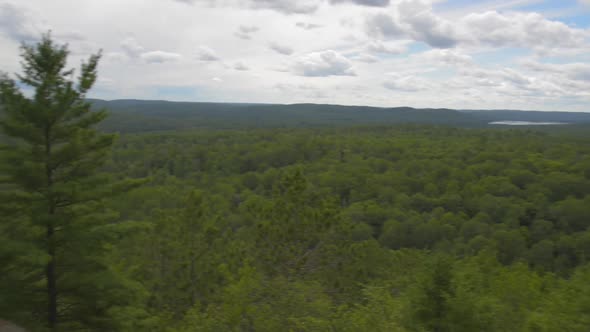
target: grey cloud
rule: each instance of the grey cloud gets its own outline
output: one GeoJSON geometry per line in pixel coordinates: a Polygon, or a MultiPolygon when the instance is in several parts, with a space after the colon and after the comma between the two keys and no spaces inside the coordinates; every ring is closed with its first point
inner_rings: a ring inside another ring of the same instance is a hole
{"type": "Polygon", "coordinates": [[[259,27],[255,26],[247,26],[241,25],[239,28],[239,30],[240,32],[248,34],[253,33],[259,31],[259,27]]]}
{"type": "Polygon", "coordinates": [[[71,32],[67,32],[56,34],[56,37],[67,41],[85,41],[86,37],[82,34],[80,32],[74,31],[69,31],[71,32]]]}
{"type": "Polygon", "coordinates": [[[249,67],[245,65],[245,64],[241,62],[236,62],[238,63],[235,63],[233,68],[236,70],[241,71],[245,71],[249,70],[249,67]]]}
{"type": "Polygon", "coordinates": [[[255,0],[250,0],[252,8],[257,9],[269,9],[288,14],[308,14],[316,11],[321,3],[321,0],[255,0]]]}
{"type": "Polygon", "coordinates": [[[297,74],[302,76],[315,77],[338,76],[356,76],[351,61],[342,55],[332,50],[327,50],[325,51],[311,53],[305,56],[300,57],[291,67],[292,71],[297,74]]]}
{"type": "Polygon", "coordinates": [[[394,38],[403,36],[405,32],[401,25],[398,22],[394,21],[393,17],[389,15],[383,13],[379,13],[368,18],[366,24],[366,28],[369,35],[378,37],[387,38],[394,38]]]}
{"type": "Polygon", "coordinates": [[[9,38],[19,41],[26,41],[24,42],[34,41],[38,39],[41,33],[46,31],[47,27],[43,26],[42,22],[38,22],[38,18],[35,18],[32,12],[26,8],[9,3],[0,3],[0,31],[3,31],[9,38]]]}
{"type": "Polygon", "coordinates": [[[298,27],[306,30],[310,30],[322,27],[322,25],[315,24],[302,22],[297,22],[296,25],[298,27]]]}
{"type": "Polygon", "coordinates": [[[353,3],[359,5],[365,6],[380,7],[385,7],[389,6],[390,2],[390,0],[330,0],[330,2],[334,4],[343,3],[353,3]]]}
{"type": "Polygon", "coordinates": [[[141,54],[140,57],[142,60],[148,63],[158,63],[173,62],[178,60],[182,57],[179,54],[175,53],[168,52],[162,51],[149,51],[151,52],[146,52],[141,54]]]}
{"type": "MultiPolygon", "coordinates": [[[[233,2],[233,4],[240,4],[248,8],[257,9],[265,9],[274,10],[286,14],[309,14],[315,12],[321,4],[326,2],[333,4],[349,3],[363,6],[380,7],[386,7],[390,4],[390,0],[241,0],[233,2]]],[[[187,4],[193,4],[199,2],[205,3],[211,6],[224,5],[231,5],[232,2],[217,0],[176,0],[174,1],[187,4]]]]}
{"type": "Polygon", "coordinates": [[[269,44],[269,48],[277,52],[278,53],[285,55],[290,55],[294,52],[293,49],[287,46],[273,42],[269,44]]]}
{"type": "Polygon", "coordinates": [[[453,25],[434,14],[431,6],[421,1],[411,0],[407,0],[398,4],[396,16],[380,13],[372,16],[367,19],[366,24],[367,33],[371,36],[387,39],[393,39],[403,37],[409,37],[415,40],[423,42],[435,48],[447,48],[455,46],[458,42],[457,35],[453,25]]]}
{"type": "Polygon", "coordinates": [[[212,61],[217,61],[221,59],[219,57],[214,50],[206,46],[200,46],[197,52],[197,58],[198,60],[211,62],[212,61]]]}
{"type": "Polygon", "coordinates": [[[238,30],[234,35],[238,37],[239,38],[246,40],[250,40],[251,38],[251,34],[255,33],[255,32],[259,31],[259,28],[255,26],[243,26],[243,25],[238,28],[238,30]]]}
{"type": "Polygon", "coordinates": [[[239,32],[235,32],[234,35],[239,38],[242,39],[246,40],[250,40],[251,38],[252,37],[248,34],[243,33],[238,31],[239,32]]]}
{"type": "Polygon", "coordinates": [[[324,0],[237,0],[233,1],[221,0],[174,0],[174,1],[187,4],[203,3],[210,6],[240,6],[253,9],[265,9],[272,10],[286,14],[307,14],[315,12],[324,0]]]}
{"type": "Polygon", "coordinates": [[[403,22],[410,27],[408,32],[414,39],[422,41],[433,47],[442,48],[446,48],[453,47],[458,41],[455,35],[454,27],[450,23],[435,15],[432,11],[431,5],[423,2],[414,0],[401,2],[398,7],[399,13],[399,17],[402,18],[403,22]]]}

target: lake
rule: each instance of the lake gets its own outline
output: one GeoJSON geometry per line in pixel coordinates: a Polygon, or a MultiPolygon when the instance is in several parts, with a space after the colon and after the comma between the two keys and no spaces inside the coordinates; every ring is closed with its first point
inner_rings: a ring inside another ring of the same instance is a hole
{"type": "Polygon", "coordinates": [[[494,125],[503,125],[520,126],[541,125],[566,125],[569,123],[561,122],[544,122],[524,121],[493,121],[495,122],[490,122],[487,124],[494,125]]]}

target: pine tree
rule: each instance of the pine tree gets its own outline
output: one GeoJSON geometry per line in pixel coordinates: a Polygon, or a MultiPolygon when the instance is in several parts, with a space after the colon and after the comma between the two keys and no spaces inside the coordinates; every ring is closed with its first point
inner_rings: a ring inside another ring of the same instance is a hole
{"type": "Polygon", "coordinates": [[[139,181],[112,181],[100,171],[115,140],[115,135],[101,133],[93,128],[107,116],[106,111],[94,111],[85,96],[97,79],[97,69],[100,53],[93,55],[82,65],[76,82],[73,69],[66,69],[68,54],[67,45],[57,45],[47,33],[37,44],[21,46],[23,73],[17,76],[20,85],[4,73],[0,78],[0,128],[8,142],[1,148],[0,169],[2,177],[0,182],[1,208],[0,240],[6,244],[0,252],[2,267],[0,280],[6,289],[0,289],[7,296],[0,300],[0,311],[8,318],[36,328],[44,325],[51,331],[80,329],[87,330],[109,330],[113,323],[110,317],[135,297],[126,291],[132,284],[108,262],[107,255],[112,242],[128,224],[117,221],[117,215],[104,207],[104,199],[133,188],[139,181]],[[20,86],[27,86],[33,90],[32,96],[28,96],[21,90],[20,86]]]}

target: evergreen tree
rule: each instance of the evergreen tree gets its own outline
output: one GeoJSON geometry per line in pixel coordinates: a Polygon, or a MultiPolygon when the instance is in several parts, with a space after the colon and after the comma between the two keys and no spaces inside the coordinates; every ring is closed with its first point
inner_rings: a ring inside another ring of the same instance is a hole
{"type": "Polygon", "coordinates": [[[138,181],[112,181],[100,172],[116,136],[99,133],[93,128],[107,116],[106,111],[93,111],[85,96],[97,79],[97,69],[100,53],[83,62],[76,83],[73,69],[66,69],[66,63],[69,53],[66,45],[57,45],[47,33],[36,45],[22,45],[22,75],[17,75],[19,84],[5,74],[0,77],[0,105],[3,113],[0,119],[0,128],[10,141],[2,147],[0,167],[2,178],[0,189],[3,217],[0,238],[6,244],[0,252],[3,263],[1,294],[7,294],[0,302],[0,311],[9,318],[36,329],[46,326],[49,331],[81,329],[86,330],[103,330],[113,328],[112,316],[121,312],[126,305],[137,297],[125,291],[133,285],[108,260],[110,244],[129,224],[117,222],[117,215],[104,207],[103,200],[138,185],[138,181]],[[28,96],[19,88],[24,85],[34,90],[32,96],[28,96]]]}

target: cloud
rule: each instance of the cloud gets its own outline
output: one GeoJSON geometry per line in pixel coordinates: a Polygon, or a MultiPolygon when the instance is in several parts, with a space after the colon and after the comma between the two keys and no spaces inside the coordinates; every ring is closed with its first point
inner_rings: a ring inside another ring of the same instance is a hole
{"type": "Polygon", "coordinates": [[[368,54],[366,54],[362,53],[364,54],[359,54],[355,56],[351,57],[352,60],[366,63],[375,63],[379,61],[379,58],[375,56],[368,54]]]}
{"type": "Polygon", "coordinates": [[[303,29],[306,30],[310,30],[322,27],[322,25],[309,23],[303,22],[297,22],[295,26],[303,29]]]}
{"type": "Polygon", "coordinates": [[[238,31],[233,34],[239,38],[246,40],[250,40],[251,39],[251,35],[256,32],[259,31],[259,27],[255,26],[246,26],[243,25],[239,26],[238,31]]]}
{"type": "Polygon", "coordinates": [[[523,61],[523,67],[530,70],[535,73],[547,76],[550,75],[558,76],[572,80],[584,81],[590,84],[590,63],[579,63],[581,62],[573,63],[559,64],[545,63],[541,63],[537,61],[529,61],[523,61]]]}
{"type": "Polygon", "coordinates": [[[416,40],[424,42],[432,47],[443,48],[453,47],[458,42],[454,26],[449,22],[436,15],[432,12],[432,8],[431,4],[415,0],[401,2],[398,7],[399,13],[399,17],[402,17],[405,24],[409,27],[408,31],[410,36],[416,40]]]}
{"type": "Polygon", "coordinates": [[[584,44],[585,35],[581,30],[572,28],[561,22],[548,20],[538,13],[511,13],[505,14],[492,11],[481,13],[472,13],[462,18],[459,23],[467,32],[469,38],[466,42],[476,44],[481,44],[493,47],[519,47],[544,48],[550,49],[564,47],[568,48],[577,47],[584,44]]]}
{"type": "Polygon", "coordinates": [[[308,53],[310,54],[300,57],[292,66],[292,71],[298,75],[312,77],[341,76],[354,76],[356,75],[353,69],[351,61],[342,55],[332,50],[325,50],[327,51],[308,53]]]}
{"type": "Polygon", "coordinates": [[[283,45],[273,42],[271,42],[268,47],[278,53],[285,55],[291,55],[294,51],[291,47],[283,45]]]}
{"type": "Polygon", "coordinates": [[[104,54],[102,59],[107,62],[110,63],[119,63],[127,60],[130,57],[126,54],[121,52],[108,52],[104,54]]]}
{"type": "Polygon", "coordinates": [[[452,66],[470,66],[475,64],[472,57],[469,55],[463,54],[457,51],[448,49],[433,49],[422,53],[417,56],[417,58],[423,59],[435,64],[440,64],[452,66]]]}
{"type": "Polygon", "coordinates": [[[31,42],[39,39],[41,33],[47,31],[48,27],[37,17],[36,13],[28,8],[8,3],[0,3],[0,31],[2,31],[10,38],[17,41],[31,42]]]}
{"type": "Polygon", "coordinates": [[[392,44],[387,44],[383,42],[378,40],[370,41],[367,46],[367,50],[372,53],[391,54],[398,55],[407,52],[407,42],[404,42],[392,44]]]}
{"type": "Polygon", "coordinates": [[[148,63],[161,63],[178,61],[181,57],[179,54],[170,52],[160,51],[149,51],[151,52],[146,52],[141,54],[140,57],[142,60],[148,63]]]}
{"type": "Polygon", "coordinates": [[[383,83],[383,87],[384,87],[390,90],[405,92],[415,92],[425,90],[430,88],[430,83],[422,78],[411,75],[406,76],[392,75],[393,77],[387,80],[383,83]]]}
{"type": "Polygon", "coordinates": [[[255,26],[247,26],[241,25],[239,28],[240,32],[245,33],[253,33],[259,31],[259,27],[255,26]]]}
{"type": "Polygon", "coordinates": [[[404,28],[389,15],[384,13],[380,13],[371,16],[367,19],[366,26],[367,33],[371,36],[381,37],[387,39],[400,37],[406,34],[404,28]]]}
{"type": "Polygon", "coordinates": [[[258,9],[269,9],[277,11],[282,13],[289,14],[308,14],[316,11],[321,3],[322,2],[319,0],[255,0],[250,0],[250,4],[251,8],[258,9]]]}
{"type": "Polygon", "coordinates": [[[64,32],[56,34],[55,37],[62,40],[69,41],[78,41],[78,42],[87,40],[85,36],[81,33],[77,31],[70,31],[68,32],[64,32]]]}
{"type": "Polygon", "coordinates": [[[122,40],[120,44],[120,45],[123,50],[128,56],[132,57],[136,57],[141,55],[145,50],[145,49],[138,41],[131,37],[122,40]]]}
{"type": "Polygon", "coordinates": [[[366,30],[370,36],[386,39],[396,39],[402,37],[409,37],[417,41],[421,41],[433,47],[442,48],[454,47],[457,42],[456,32],[452,24],[435,15],[432,11],[431,6],[421,1],[411,0],[398,3],[397,10],[397,15],[394,16],[382,13],[376,14],[368,18],[366,22],[366,30]]]}
{"type": "Polygon", "coordinates": [[[550,9],[536,5],[511,7],[507,3],[530,3],[530,0],[488,0],[481,2],[458,0],[393,0],[385,7],[387,1],[319,0],[183,0],[153,1],[149,8],[141,5],[141,1],[126,1],[117,5],[112,0],[90,11],[81,1],[0,0],[0,70],[10,72],[19,71],[18,39],[36,40],[50,26],[57,42],[70,44],[72,63],[77,63],[89,53],[104,49],[99,76],[112,79],[99,85],[110,86],[95,93],[100,98],[159,98],[152,86],[177,86],[178,82],[200,88],[184,97],[188,100],[278,103],[312,101],[324,94],[327,103],[391,106],[405,104],[416,107],[515,108],[590,111],[590,29],[580,21],[552,15],[588,9],[575,1],[557,3],[550,9]],[[325,50],[332,50],[341,57],[325,58],[325,50]],[[273,87],[278,84],[291,85],[282,90],[273,87]],[[269,49],[273,40],[279,50],[269,49]],[[223,79],[223,83],[213,81],[214,76],[223,79]],[[108,24],[104,24],[104,17],[112,17],[108,24]],[[163,16],[175,19],[162,20],[163,16]]]}
{"type": "Polygon", "coordinates": [[[385,7],[389,6],[390,2],[390,0],[331,0],[330,2],[334,4],[345,3],[351,3],[364,6],[381,7],[385,7]]]}
{"type": "Polygon", "coordinates": [[[323,99],[328,98],[327,93],[320,88],[309,84],[298,84],[278,83],[272,87],[277,90],[286,95],[293,96],[301,96],[305,98],[312,99],[323,99]]]}
{"type": "Polygon", "coordinates": [[[206,62],[218,61],[221,59],[220,58],[213,49],[210,48],[206,46],[200,46],[197,52],[197,59],[201,61],[208,61],[206,62]]]}
{"type": "Polygon", "coordinates": [[[245,71],[249,70],[249,67],[245,65],[245,64],[241,62],[238,62],[234,64],[233,68],[236,70],[241,71],[245,71]]]}
{"type": "Polygon", "coordinates": [[[546,52],[553,49],[576,48],[585,44],[587,33],[580,29],[575,29],[561,22],[549,20],[540,14],[536,13],[516,12],[501,13],[494,11],[490,11],[479,13],[471,13],[452,21],[435,14],[431,3],[421,0],[402,0],[395,6],[390,14],[380,13],[369,16],[366,20],[365,25],[367,34],[373,38],[388,39],[410,38],[416,41],[423,42],[434,48],[452,48],[458,45],[463,45],[473,47],[529,47],[538,52],[546,52]]]}

